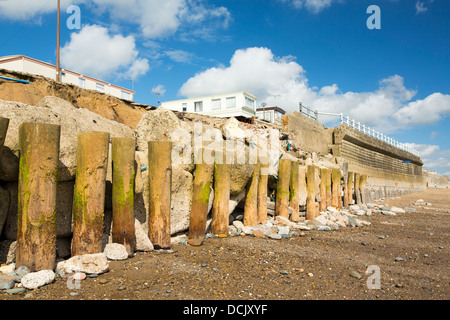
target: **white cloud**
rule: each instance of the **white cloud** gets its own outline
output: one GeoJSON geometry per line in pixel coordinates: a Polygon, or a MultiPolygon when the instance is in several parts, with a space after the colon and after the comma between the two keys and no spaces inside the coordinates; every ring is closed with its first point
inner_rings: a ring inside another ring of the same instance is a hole
{"type": "Polygon", "coordinates": [[[70,40],[61,50],[61,60],[63,67],[82,73],[96,77],[105,78],[112,76],[131,77],[135,78],[146,73],[149,69],[149,64],[147,59],[139,58],[135,43],[135,38],[132,36],[125,37],[119,34],[114,35],[110,35],[107,29],[103,27],[95,25],[86,25],[77,33],[72,33],[70,40]]]}
{"type": "MultiPolygon", "coordinates": [[[[185,37],[189,36],[209,40],[217,29],[227,28],[232,16],[226,7],[207,4],[205,0],[149,0],[61,0],[61,10],[65,10],[70,4],[84,4],[92,14],[99,16],[106,13],[110,15],[110,28],[118,23],[124,23],[138,25],[141,34],[145,37],[151,39],[160,38],[173,35],[181,28],[185,37]]],[[[11,20],[30,20],[56,11],[56,1],[50,0],[10,0],[0,3],[0,18],[5,18],[11,20]]]]}
{"type": "Polygon", "coordinates": [[[411,143],[405,143],[405,145],[419,152],[422,158],[428,158],[431,156],[435,155],[440,149],[440,147],[436,145],[430,145],[411,143]]]}
{"type": "Polygon", "coordinates": [[[152,88],[151,92],[154,94],[164,95],[166,91],[165,88],[165,86],[161,84],[158,85],[152,88]]]}
{"type": "Polygon", "coordinates": [[[170,50],[165,52],[165,54],[172,60],[176,62],[183,63],[188,63],[192,62],[195,57],[195,56],[193,53],[182,50],[170,50]]]}
{"type": "MultiPolygon", "coordinates": [[[[39,18],[46,14],[52,13],[57,11],[57,6],[56,1],[50,0],[4,0],[0,2],[0,18],[11,20],[20,20],[18,21],[33,20],[40,21],[39,18]]],[[[65,11],[67,7],[73,4],[78,4],[91,0],[61,0],[61,11],[65,11]]]]}
{"type": "Polygon", "coordinates": [[[333,3],[338,1],[334,0],[280,0],[281,2],[288,3],[297,9],[301,9],[304,7],[309,11],[314,13],[318,13],[325,9],[330,7],[333,3]]]}
{"type": "Polygon", "coordinates": [[[412,101],[394,113],[394,117],[399,124],[403,125],[430,124],[438,121],[450,113],[450,95],[445,95],[441,93],[434,93],[422,100],[412,101]]]}
{"type": "Polygon", "coordinates": [[[220,66],[211,68],[197,74],[185,82],[179,90],[179,95],[191,97],[245,90],[256,95],[260,102],[281,106],[288,111],[298,110],[299,101],[305,105],[323,112],[342,113],[377,129],[382,128],[384,133],[391,133],[399,128],[438,121],[450,113],[450,95],[435,93],[422,100],[412,101],[417,92],[405,87],[403,78],[399,75],[394,75],[381,80],[376,90],[367,92],[341,92],[337,84],[333,84],[319,88],[310,86],[303,67],[291,56],[285,57],[276,57],[269,48],[247,48],[235,52],[228,66],[220,66]]]}
{"type": "Polygon", "coordinates": [[[173,35],[182,28],[184,33],[193,34],[199,30],[207,29],[211,33],[220,28],[226,28],[231,18],[229,11],[224,7],[219,7],[208,5],[202,0],[166,0],[164,1],[156,0],[91,0],[96,6],[96,10],[102,13],[106,12],[110,14],[112,21],[129,23],[139,25],[140,31],[143,36],[150,39],[162,38],[173,35]]]}

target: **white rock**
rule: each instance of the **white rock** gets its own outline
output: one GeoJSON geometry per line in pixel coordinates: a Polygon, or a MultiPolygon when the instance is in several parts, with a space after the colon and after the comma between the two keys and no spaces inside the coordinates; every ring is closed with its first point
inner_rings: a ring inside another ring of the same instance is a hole
{"type": "Polygon", "coordinates": [[[233,226],[235,226],[237,228],[242,230],[244,226],[244,224],[240,221],[236,220],[234,221],[233,222],[233,226]]]}
{"type": "Polygon", "coordinates": [[[355,215],[362,216],[366,214],[366,210],[360,209],[355,212],[357,214],[355,215]]]}
{"type": "Polygon", "coordinates": [[[294,229],[304,230],[307,231],[311,230],[311,228],[305,225],[301,224],[293,224],[292,227],[294,229]]]}
{"type": "Polygon", "coordinates": [[[66,273],[82,272],[88,274],[101,274],[109,271],[109,263],[107,258],[104,253],[100,253],[96,254],[89,254],[85,255],[75,256],[69,259],[58,263],[56,269],[62,270],[66,273]]]}
{"type": "Polygon", "coordinates": [[[312,220],[316,221],[322,225],[326,226],[327,225],[329,221],[326,216],[319,216],[314,219],[312,220]]]}
{"type": "Polygon", "coordinates": [[[351,205],[350,204],[349,209],[352,210],[356,211],[360,209],[360,206],[358,205],[351,205]]]}
{"type": "Polygon", "coordinates": [[[334,212],[335,213],[339,213],[339,210],[334,207],[330,206],[328,208],[327,206],[327,211],[334,212]]]}
{"type": "Polygon", "coordinates": [[[154,247],[148,236],[148,234],[144,229],[138,219],[135,219],[135,226],[136,246],[136,251],[141,251],[146,252],[153,251],[154,247]]]}
{"type": "Polygon", "coordinates": [[[292,224],[292,222],[288,219],[284,217],[280,216],[276,216],[275,220],[286,226],[291,226],[292,224]]]}
{"type": "Polygon", "coordinates": [[[286,235],[290,233],[290,228],[288,226],[284,226],[282,227],[278,227],[278,234],[281,235],[286,235]]]}
{"type": "Polygon", "coordinates": [[[15,263],[14,263],[1,267],[0,268],[0,273],[4,273],[7,274],[11,273],[15,271],[15,263]]]}
{"type": "Polygon", "coordinates": [[[244,234],[248,235],[252,235],[254,230],[256,230],[256,228],[251,226],[243,226],[241,229],[244,234]]]}
{"type": "Polygon", "coordinates": [[[391,216],[395,216],[398,215],[394,212],[390,211],[382,211],[383,216],[384,215],[391,216]]]}
{"type": "Polygon", "coordinates": [[[390,211],[396,213],[405,213],[407,212],[403,209],[398,207],[391,207],[390,211]]]}
{"type": "Polygon", "coordinates": [[[55,273],[51,270],[44,270],[38,272],[30,273],[26,275],[21,279],[21,283],[25,288],[30,289],[36,289],[45,285],[53,282],[55,278],[55,273]]]}
{"type": "Polygon", "coordinates": [[[128,253],[125,246],[121,244],[115,243],[109,243],[111,244],[107,244],[104,250],[104,253],[109,260],[126,260],[128,257],[128,253]]]}

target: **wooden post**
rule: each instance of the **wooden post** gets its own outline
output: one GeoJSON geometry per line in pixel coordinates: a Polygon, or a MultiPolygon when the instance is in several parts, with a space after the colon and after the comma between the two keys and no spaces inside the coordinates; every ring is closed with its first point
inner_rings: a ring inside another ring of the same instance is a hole
{"type": "Polygon", "coordinates": [[[361,174],[360,177],[360,186],[359,184],[361,200],[362,204],[366,204],[367,203],[366,194],[366,188],[365,188],[367,181],[367,175],[363,174],[361,174]]]}
{"type": "Polygon", "coordinates": [[[258,161],[254,168],[254,171],[251,179],[247,187],[247,192],[244,209],[244,217],[243,222],[245,226],[257,226],[257,213],[258,193],[258,188],[261,164],[258,158],[258,161]]]}
{"type": "Polygon", "coordinates": [[[319,211],[321,212],[325,212],[327,209],[327,196],[326,192],[327,188],[327,169],[325,168],[321,168],[320,171],[320,193],[321,201],[319,204],[319,211]]]}
{"type": "Polygon", "coordinates": [[[171,205],[172,164],[171,158],[172,148],[172,143],[168,141],[150,141],[148,144],[148,165],[149,187],[149,236],[150,240],[156,249],[166,249],[170,248],[171,244],[170,221],[171,205]]]}
{"type": "Polygon", "coordinates": [[[112,207],[113,215],[112,238],[113,242],[121,244],[125,246],[130,257],[134,254],[135,246],[134,202],[135,168],[135,148],[136,142],[135,138],[112,138],[112,207]]]}
{"type": "Polygon", "coordinates": [[[9,125],[10,120],[7,118],[0,117],[0,157],[1,159],[4,143],[6,138],[7,132],[9,125]]]}
{"type": "Polygon", "coordinates": [[[291,161],[286,159],[279,159],[279,168],[277,188],[276,195],[276,215],[284,217],[289,219],[289,191],[291,168],[291,161]]]}
{"type": "Polygon", "coordinates": [[[352,202],[353,204],[353,189],[354,177],[354,173],[352,172],[348,172],[347,185],[347,189],[348,195],[347,193],[348,204],[349,206],[352,202]]]}
{"type": "Polygon", "coordinates": [[[76,180],[74,189],[73,220],[72,256],[88,254],[93,254],[101,252],[104,223],[104,213],[106,181],[110,134],[101,132],[87,132],[78,135],[77,148],[77,159],[76,180]]]}
{"type": "Polygon", "coordinates": [[[332,170],[328,169],[326,169],[325,171],[326,195],[326,207],[330,207],[332,204],[332,170]]]}
{"type": "Polygon", "coordinates": [[[359,173],[355,173],[355,178],[354,176],[355,181],[354,184],[355,196],[357,206],[362,204],[361,202],[360,185],[360,175],[359,173]]]}
{"type": "Polygon", "coordinates": [[[339,197],[341,196],[340,187],[340,183],[341,173],[339,169],[332,169],[332,206],[338,208],[340,207],[339,202],[339,197]]]}
{"type": "Polygon", "coordinates": [[[258,192],[257,215],[257,224],[265,224],[267,221],[267,197],[268,177],[269,163],[269,159],[270,158],[266,157],[262,159],[261,158],[260,175],[258,186],[258,192]]]}
{"type": "Polygon", "coordinates": [[[205,235],[209,201],[211,185],[214,169],[214,163],[210,164],[204,161],[204,149],[199,149],[199,157],[196,159],[201,159],[196,166],[194,177],[193,196],[188,237],[190,239],[203,239],[205,235]]]}
{"type": "Polygon", "coordinates": [[[48,124],[24,123],[19,127],[19,144],[20,152],[18,186],[18,219],[16,265],[28,267],[33,272],[44,270],[53,270],[55,265],[56,251],[56,200],[58,177],[58,168],[60,144],[60,126],[48,124]]]}
{"type": "Polygon", "coordinates": [[[290,186],[290,196],[289,200],[290,202],[290,206],[293,210],[290,217],[291,221],[297,222],[300,220],[299,203],[299,164],[296,160],[291,162],[290,186]]]}
{"type": "Polygon", "coordinates": [[[343,189],[343,205],[344,207],[348,207],[349,206],[348,189],[348,163],[344,163],[343,168],[343,176],[344,180],[343,189]]]}
{"type": "MultiPolygon", "coordinates": [[[[214,198],[212,210],[212,217],[211,230],[212,234],[224,236],[228,236],[229,214],[230,188],[231,181],[230,178],[231,169],[231,165],[224,163],[221,161],[217,161],[216,160],[214,172],[214,198]]],[[[217,160],[217,157],[220,155],[216,155],[216,159],[217,160]]]]}
{"type": "Polygon", "coordinates": [[[316,182],[315,179],[315,167],[311,165],[310,164],[307,168],[307,191],[306,212],[306,220],[311,220],[315,218],[316,216],[316,207],[315,196],[316,196],[314,191],[316,182]]]}

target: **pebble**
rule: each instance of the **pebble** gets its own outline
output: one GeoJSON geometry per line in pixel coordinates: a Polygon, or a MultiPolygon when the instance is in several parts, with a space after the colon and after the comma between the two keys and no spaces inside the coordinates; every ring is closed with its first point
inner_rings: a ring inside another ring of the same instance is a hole
{"type": "Polygon", "coordinates": [[[0,267],[0,273],[8,274],[14,272],[15,270],[15,264],[14,263],[4,266],[0,267]]]}
{"type": "Polygon", "coordinates": [[[24,293],[27,291],[25,288],[13,288],[15,289],[10,289],[6,290],[6,294],[7,293],[11,295],[15,295],[19,294],[24,293]]]}
{"type": "Polygon", "coordinates": [[[4,275],[0,277],[0,290],[6,290],[14,288],[15,282],[13,278],[14,277],[4,275]]]}
{"type": "Polygon", "coordinates": [[[393,212],[386,210],[382,210],[382,214],[388,216],[395,216],[398,215],[394,212],[393,212]]]}
{"type": "Polygon", "coordinates": [[[381,239],[385,239],[385,236],[382,235],[377,238],[381,239]]]}
{"type": "Polygon", "coordinates": [[[86,279],[86,274],[81,272],[77,272],[79,273],[76,273],[71,277],[75,280],[82,280],[86,279]]]}
{"type": "Polygon", "coordinates": [[[361,279],[362,277],[363,276],[359,273],[355,271],[353,271],[350,273],[350,277],[351,276],[357,279],[361,279]]]}
{"type": "Polygon", "coordinates": [[[362,245],[367,246],[369,243],[365,241],[361,242],[362,245]]]}
{"type": "Polygon", "coordinates": [[[207,265],[208,264],[204,263],[200,266],[203,267],[207,267],[207,265]]]}
{"type": "Polygon", "coordinates": [[[309,273],[307,274],[309,277],[313,277],[314,276],[313,273],[309,273]]]}
{"type": "Polygon", "coordinates": [[[101,284],[105,284],[109,282],[109,280],[105,279],[100,279],[99,282],[101,284]]]}
{"type": "Polygon", "coordinates": [[[70,296],[73,296],[74,297],[79,295],[79,293],[77,292],[70,292],[70,296]]]}
{"type": "Polygon", "coordinates": [[[253,235],[256,237],[260,238],[264,238],[265,235],[264,234],[261,230],[257,229],[253,231],[253,235]]]}
{"type": "Polygon", "coordinates": [[[202,245],[204,240],[202,239],[188,239],[187,242],[189,244],[192,246],[198,246],[202,245]]]}
{"type": "Polygon", "coordinates": [[[394,260],[395,262],[404,261],[406,261],[401,257],[396,257],[394,260]]]}
{"type": "Polygon", "coordinates": [[[121,286],[117,289],[120,291],[126,290],[126,286],[121,286]]]}
{"type": "Polygon", "coordinates": [[[55,273],[51,270],[43,270],[41,271],[27,274],[21,279],[21,283],[25,288],[30,289],[36,289],[40,287],[53,282],[55,278],[55,273]]]}
{"type": "Polygon", "coordinates": [[[284,275],[288,275],[288,271],[284,270],[282,270],[281,269],[280,274],[284,275]]]}
{"type": "Polygon", "coordinates": [[[268,237],[272,239],[278,240],[282,239],[282,236],[276,233],[273,233],[271,232],[267,234],[268,237]]]}

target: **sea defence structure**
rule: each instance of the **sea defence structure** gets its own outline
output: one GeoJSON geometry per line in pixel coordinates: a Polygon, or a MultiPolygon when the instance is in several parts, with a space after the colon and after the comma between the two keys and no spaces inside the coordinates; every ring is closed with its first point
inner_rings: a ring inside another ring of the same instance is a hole
{"type": "MultiPolygon", "coordinates": [[[[48,241],[40,242],[33,238],[23,237],[18,225],[25,226],[29,216],[18,201],[29,196],[30,185],[27,179],[18,180],[28,169],[19,162],[25,159],[19,143],[19,129],[23,123],[58,125],[61,130],[56,135],[60,142],[59,159],[51,164],[55,174],[43,176],[54,179],[52,192],[56,208],[43,219],[51,226],[51,253],[45,261],[50,266],[55,259],[64,259],[77,254],[77,238],[85,241],[89,252],[100,252],[110,242],[126,244],[129,256],[135,251],[148,251],[154,247],[166,249],[172,245],[171,236],[186,234],[190,245],[201,245],[207,233],[213,233],[221,237],[228,237],[227,226],[240,219],[245,227],[265,223],[268,215],[295,221],[314,219],[330,207],[341,208],[354,204],[365,204],[384,198],[422,190],[427,187],[448,187],[448,179],[425,171],[421,159],[416,155],[353,129],[343,124],[335,128],[326,128],[317,121],[297,112],[285,115],[281,126],[261,122],[243,123],[234,118],[224,119],[189,113],[175,112],[161,108],[147,110],[135,127],[104,118],[92,111],[76,107],[66,100],[54,97],[45,97],[34,106],[16,102],[0,101],[0,244],[9,246],[16,240],[19,253],[35,242],[38,249],[46,247],[48,241]],[[103,147],[98,151],[78,145],[78,139],[88,134],[105,137],[93,145],[103,147]],[[116,153],[117,139],[126,139],[131,145],[128,151],[116,153]],[[213,146],[215,151],[199,155],[199,151],[213,146]],[[87,179],[83,178],[80,171],[84,166],[87,179]],[[213,142],[219,142],[219,148],[214,147],[213,142]],[[95,230],[95,237],[88,236],[95,230]],[[133,206],[133,215],[128,211],[133,206]]],[[[28,84],[13,84],[18,91],[27,89],[28,84]]],[[[34,269],[41,269],[40,265],[30,260],[29,264],[34,269]]],[[[27,210],[38,212],[38,207],[28,205],[27,210]]],[[[50,157],[31,161],[46,163],[50,157]]]]}
{"type": "Polygon", "coordinates": [[[418,156],[354,129],[342,123],[337,128],[326,128],[319,122],[298,112],[293,112],[283,117],[283,130],[289,137],[293,146],[299,149],[304,149],[328,156],[341,170],[344,175],[343,180],[348,181],[348,173],[357,173],[355,184],[359,188],[363,187],[362,197],[366,197],[365,202],[374,200],[423,190],[426,186],[426,179],[422,172],[423,163],[418,156]],[[363,177],[363,186],[359,186],[363,177]]]}

